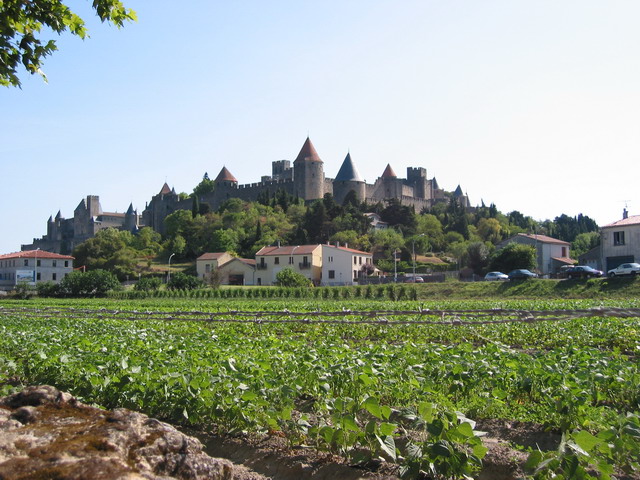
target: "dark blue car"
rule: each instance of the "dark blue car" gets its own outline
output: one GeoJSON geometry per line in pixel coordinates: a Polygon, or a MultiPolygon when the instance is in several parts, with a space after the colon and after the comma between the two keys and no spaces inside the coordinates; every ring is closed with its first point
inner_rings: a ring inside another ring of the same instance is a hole
{"type": "Polygon", "coordinates": [[[521,280],[533,278],[537,278],[538,276],[537,274],[530,271],[526,269],[516,269],[509,272],[508,276],[510,280],[521,280]]]}

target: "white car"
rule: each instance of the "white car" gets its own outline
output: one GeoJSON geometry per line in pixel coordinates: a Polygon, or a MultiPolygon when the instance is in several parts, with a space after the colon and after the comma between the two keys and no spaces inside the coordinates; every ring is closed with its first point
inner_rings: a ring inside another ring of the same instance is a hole
{"type": "Polygon", "coordinates": [[[624,263],[613,269],[608,271],[608,276],[611,277],[623,275],[640,275],[640,263],[624,263]]]}
{"type": "Polygon", "coordinates": [[[485,275],[484,280],[487,281],[505,281],[509,279],[508,275],[505,274],[501,272],[490,272],[485,275]]]}

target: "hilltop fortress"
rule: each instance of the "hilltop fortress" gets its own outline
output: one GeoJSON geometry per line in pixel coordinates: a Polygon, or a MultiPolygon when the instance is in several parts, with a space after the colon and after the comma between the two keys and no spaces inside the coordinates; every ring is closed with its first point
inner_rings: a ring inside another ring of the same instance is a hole
{"type": "MultiPolygon", "coordinates": [[[[308,137],[294,162],[287,160],[272,161],[272,175],[262,177],[259,183],[239,185],[237,178],[224,166],[214,181],[215,188],[213,192],[198,196],[199,203],[208,205],[212,210],[216,210],[228,199],[237,198],[247,201],[255,201],[267,192],[271,197],[281,190],[309,202],[322,198],[327,193],[332,194],[338,203],[342,203],[349,192],[354,191],[359,200],[372,204],[395,199],[404,205],[413,206],[418,212],[448,198],[446,192],[439,187],[435,178],[428,179],[426,169],[421,167],[408,167],[406,178],[399,178],[389,164],[379,178],[372,184],[366,183],[360,175],[349,153],[334,179],[325,177],[324,164],[308,137]]],[[[47,234],[40,239],[34,239],[33,245],[22,245],[22,250],[38,248],[57,253],[69,254],[76,245],[95,235],[100,229],[113,227],[134,232],[145,225],[164,235],[164,218],[178,210],[192,210],[192,198],[183,199],[165,183],[159,193],[153,196],[140,216],[131,204],[125,214],[102,212],[98,196],[89,196],[78,205],[72,219],[63,219],[59,211],[54,220],[50,217],[47,224],[47,234]]],[[[452,195],[465,207],[471,206],[459,185],[452,195]]]]}

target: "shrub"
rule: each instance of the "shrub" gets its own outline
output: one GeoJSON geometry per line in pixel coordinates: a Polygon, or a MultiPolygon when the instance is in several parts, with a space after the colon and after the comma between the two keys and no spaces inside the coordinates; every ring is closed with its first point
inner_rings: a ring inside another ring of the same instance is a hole
{"type": "Polygon", "coordinates": [[[312,286],[312,282],[307,278],[303,275],[294,271],[290,268],[285,268],[276,274],[276,284],[282,287],[308,287],[312,286]]]}
{"type": "Polygon", "coordinates": [[[134,290],[147,292],[151,291],[155,291],[159,289],[162,283],[161,279],[158,277],[142,277],[134,286],[134,290]]]}
{"type": "Polygon", "coordinates": [[[186,274],[182,272],[178,272],[173,274],[166,287],[171,290],[194,290],[202,285],[202,281],[196,277],[186,274]]]}

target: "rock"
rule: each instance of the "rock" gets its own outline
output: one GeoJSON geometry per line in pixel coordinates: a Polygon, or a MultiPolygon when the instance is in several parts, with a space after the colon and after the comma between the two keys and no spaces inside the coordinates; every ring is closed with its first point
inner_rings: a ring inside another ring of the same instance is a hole
{"type": "Polygon", "coordinates": [[[229,461],[210,457],[203,452],[201,441],[183,434],[170,425],[126,409],[107,411],[86,405],[50,386],[27,387],[21,392],[0,399],[0,480],[14,479],[53,478],[60,480],[92,479],[163,480],[177,479],[184,480],[216,479],[229,480],[233,479],[233,466],[229,461]]]}

